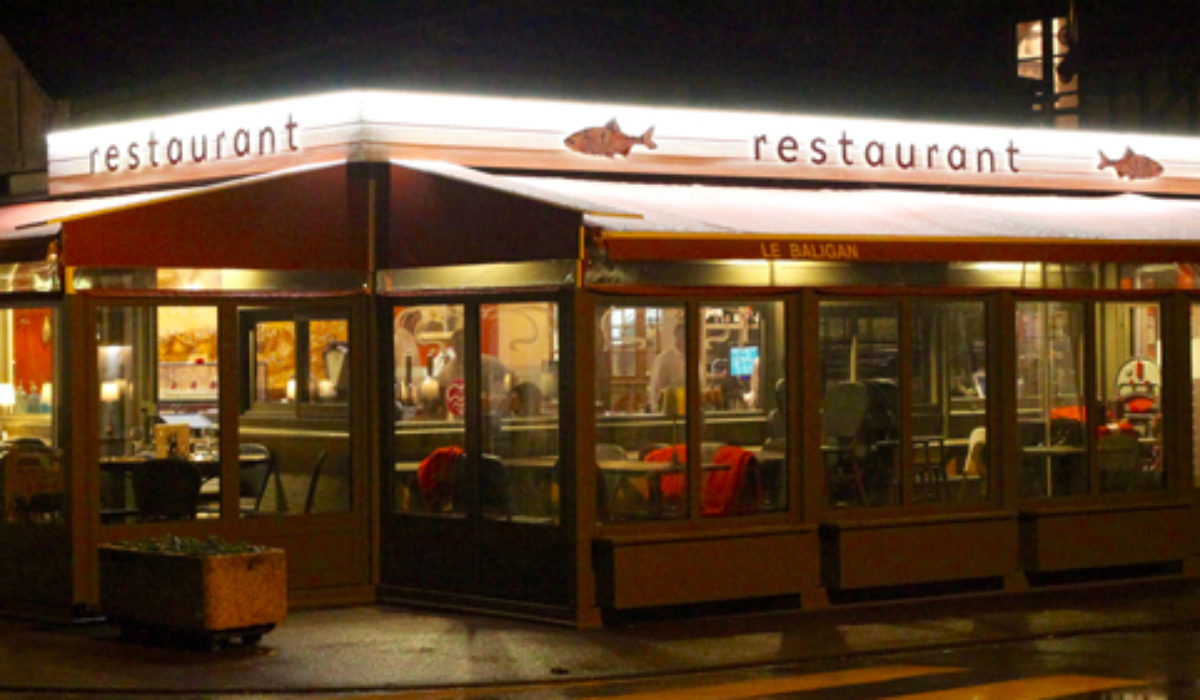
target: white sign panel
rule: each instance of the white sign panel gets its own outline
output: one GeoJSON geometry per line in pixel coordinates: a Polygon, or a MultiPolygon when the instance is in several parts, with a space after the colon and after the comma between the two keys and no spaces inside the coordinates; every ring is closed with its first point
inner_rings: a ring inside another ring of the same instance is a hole
{"type": "Polygon", "coordinates": [[[1180,193],[1200,193],[1200,139],[1125,133],[983,126],[739,111],[698,110],[629,105],[404,92],[354,91],[259,103],[53,133],[48,136],[51,192],[73,192],[199,180],[269,171],[297,164],[335,160],[431,159],[478,167],[644,174],[662,174],[976,187],[1180,193]]]}

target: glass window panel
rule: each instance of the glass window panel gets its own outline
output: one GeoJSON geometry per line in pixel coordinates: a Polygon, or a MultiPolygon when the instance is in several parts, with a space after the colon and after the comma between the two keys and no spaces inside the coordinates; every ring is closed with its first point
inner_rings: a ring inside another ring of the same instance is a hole
{"type": "Polygon", "coordinates": [[[485,304],[480,307],[480,340],[482,427],[481,446],[484,453],[479,463],[475,489],[483,517],[541,523],[558,523],[559,505],[559,407],[557,385],[559,319],[556,304],[548,302],[485,304]]]}
{"type": "Polygon", "coordinates": [[[698,386],[702,387],[702,466],[701,513],[707,517],[779,511],[786,506],[786,484],[784,379],[784,303],[778,302],[705,306],[701,311],[701,333],[698,386]]]}
{"type": "Polygon", "coordinates": [[[1043,52],[1043,43],[1042,39],[1043,25],[1041,20],[1018,22],[1016,26],[1016,55],[1018,60],[1041,59],[1043,52]]]}
{"type": "Polygon", "coordinates": [[[686,456],[682,446],[686,444],[686,328],[684,307],[611,306],[597,308],[595,399],[597,403],[596,436],[598,515],[602,521],[641,519],[684,518],[687,514],[686,456]]]}
{"type": "Polygon", "coordinates": [[[983,500],[988,494],[986,423],[986,309],[982,302],[915,301],[913,305],[912,399],[913,403],[913,494],[915,502],[958,502],[983,500]]]}
{"type": "Polygon", "coordinates": [[[317,316],[277,307],[243,307],[239,309],[240,358],[248,365],[246,375],[252,378],[245,391],[238,423],[238,512],[241,517],[312,514],[348,511],[352,506],[352,472],[348,402],[351,370],[349,321],[345,313],[317,316]]]}
{"type": "Polygon", "coordinates": [[[1104,492],[1163,489],[1166,485],[1162,461],[1161,364],[1160,307],[1153,303],[1104,303],[1097,305],[1097,388],[1104,411],[1097,436],[1097,454],[1100,490],[1104,492]]]}
{"type": "Polygon", "coordinates": [[[823,302],[820,306],[819,331],[822,398],[822,452],[827,503],[833,507],[898,505],[899,501],[899,416],[899,317],[897,304],[888,302],[823,302]]]}
{"type": "Polygon", "coordinates": [[[217,309],[211,306],[112,307],[98,309],[97,365],[101,467],[100,482],[101,519],[106,523],[113,523],[217,517],[220,501],[220,464],[214,448],[218,418],[217,309]]]}
{"type": "Polygon", "coordinates": [[[1083,391],[1084,305],[1071,302],[1023,302],[1018,304],[1016,321],[1018,372],[1017,381],[1018,427],[1022,456],[1018,482],[1019,493],[1023,498],[1059,497],[1087,493],[1089,487],[1086,451],[1086,406],[1083,391]]]}
{"type": "Polygon", "coordinates": [[[61,449],[56,444],[53,415],[56,406],[54,380],[57,340],[54,334],[56,311],[49,307],[13,308],[0,310],[0,394],[0,476],[0,495],[3,499],[0,522],[17,523],[53,523],[62,521],[64,512],[64,480],[61,449]]]}
{"type": "Polygon", "coordinates": [[[465,383],[456,367],[460,367],[462,349],[453,348],[452,338],[461,337],[465,315],[463,305],[439,305],[394,306],[393,313],[394,420],[393,451],[395,459],[392,498],[392,512],[447,517],[465,517],[468,503],[457,493],[460,473],[463,469],[466,444],[465,423],[465,383]]]}
{"type": "Polygon", "coordinates": [[[1147,289],[1194,289],[1198,287],[1197,280],[1200,276],[1200,266],[1190,263],[1171,264],[1121,265],[1119,279],[1124,288],[1147,289]]]}

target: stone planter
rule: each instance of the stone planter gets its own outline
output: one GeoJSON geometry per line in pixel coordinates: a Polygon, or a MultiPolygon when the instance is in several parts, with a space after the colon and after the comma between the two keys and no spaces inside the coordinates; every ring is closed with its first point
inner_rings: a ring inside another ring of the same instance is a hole
{"type": "Polygon", "coordinates": [[[247,644],[256,643],[287,616],[286,556],[282,549],[254,547],[247,551],[207,553],[153,549],[153,541],[104,545],[99,548],[100,608],[109,621],[122,627],[122,635],[128,638],[142,631],[157,639],[181,639],[209,646],[238,636],[247,644]]]}

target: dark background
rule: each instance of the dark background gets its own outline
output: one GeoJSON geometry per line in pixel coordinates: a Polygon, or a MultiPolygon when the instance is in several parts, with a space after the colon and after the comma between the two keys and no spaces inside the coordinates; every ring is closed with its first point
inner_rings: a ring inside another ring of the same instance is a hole
{"type": "MultiPolygon", "coordinates": [[[[281,0],[157,0],[103,1],[6,0],[0,8],[0,31],[51,97],[73,100],[75,118],[94,111],[116,116],[136,96],[138,114],[155,107],[155,98],[173,109],[351,87],[405,88],[730,107],[795,109],[983,121],[1012,121],[1028,111],[1025,89],[1013,75],[1013,22],[1041,11],[1067,10],[1070,2],[1029,0],[797,0],[693,1],[685,2],[471,0],[285,2],[281,0]]],[[[1094,62],[1153,60],[1170,52],[1196,56],[1198,2],[1076,0],[1075,7],[1088,23],[1090,41],[1083,48],[1094,62]]]]}

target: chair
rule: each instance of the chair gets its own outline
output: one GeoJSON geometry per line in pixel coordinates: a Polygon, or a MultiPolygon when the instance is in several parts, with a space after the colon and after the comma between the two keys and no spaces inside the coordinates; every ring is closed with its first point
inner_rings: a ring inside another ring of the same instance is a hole
{"type": "Polygon", "coordinates": [[[787,394],[786,379],[782,378],[776,381],[774,389],[775,401],[775,407],[771,409],[766,418],[767,430],[769,438],[784,439],[787,431],[786,420],[786,400],[787,394]]]}
{"type": "Polygon", "coordinates": [[[64,512],[64,483],[60,452],[35,438],[22,438],[13,442],[0,460],[0,498],[3,502],[6,517],[11,520],[26,521],[60,521],[64,512]]]}
{"type": "Polygon", "coordinates": [[[595,455],[597,460],[602,461],[623,461],[627,459],[627,455],[625,450],[621,445],[610,443],[597,443],[595,446],[595,455]]]}
{"type": "Polygon", "coordinates": [[[435,449],[419,463],[417,471],[417,481],[427,511],[433,513],[452,511],[457,505],[454,500],[457,475],[457,465],[464,452],[462,448],[455,446],[444,446],[435,449]]]}
{"type": "Polygon", "coordinates": [[[198,470],[185,460],[166,458],[149,460],[136,466],[132,473],[132,485],[139,516],[144,520],[161,520],[190,519],[196,516],[201,479],[198,470]]]}
{"type": "Polygon", "coordinates": [[[701,509],[703,515],[723,515],[753,513],[759,509],[764,500],[764,489],[758,461],[752,452],[738,446],[721,446],[713,456],[713,462],[729,468],[706,473],[702,492],[701,509]]]}
{"type": "Polygon", "coordinates": [[[987,427],[976,427],[969,433],[967,450],[960,473],[961,482],[958,500],[962,501],[966,493],[969,475],[974,475],[978,477],[981,487],[981,494],[986,496],[988,488],[987,455],[987,427]]]}
{"type": "Polygon", "coordinates": [[[685,470],[687,462],[687,453],[686,444],[667,445],[645,453],[642,461],[671,463],[671,471],[648,478],[644,495],[652,517],[676,517],[682,515],[685,508],[687,484],[685,470]],[[657,490],[653,486],[653,480],[657,480],[657,490]]]}
{"type": "Polygon", "coordinates": [[[510,520],[512,516],[508,488],[508,478],[507,469],[499,457],[488,454],[480,455],[478,473],[474,479],[470,473],[471,460],[465,452],[458,457],[455,464],[454,499],[455,509],[473,513],[477,510],[485,516],[496,516],[510,520]]]}
{"type": "Polygon", "coordinates": [[[310,479],[305,501],[304,513],[308,514],[312,512],[315,501],[316,493],[323,466],[328,457],[328,450],[321,450],[317,455],[310,473],[310,479]]]}
{"type": "Polygon", "coordinates": [[[270,450],[264,445],[253,443],[239,444],[239,499],[244,501],[241,505],[242,512],[254,512],[259,511],[270,477],[274,471],[274,462],[270,450]]]}
{"type": "Polygon", "coordinates": [[[864,466],[870,447],[863,439],[864,423],[870,400],[867,388],[864,384],[856,382],[843,382],[831,386],[827,389],[822,402],[822,432],[827,443],[822,449],[826,472],[827,488],[831,501],[836,501],[837,492],[848,487],[853,489],[852,496],[857,498],[865,507],[870,504],[863,477],[864,466]]]}
{"type": "Polygon", "coordinates": [[[480,457],[478,482],[480,495],[480,507],[484,515],[497,515],[505,519],[511,520],[512,515],[510,506],[508,470],[499,457],[492,455],[484,455],[480,457]]]}
{"type": "Polygon", "coordinates": [[[1142,472],[1138,439],[1135,433],[1119,431],[1102,436],[1097,445],[1097,455],[1101,484],[1101,491],[1105,492],[1134,490],[1141,486],[1142,472]]]}

